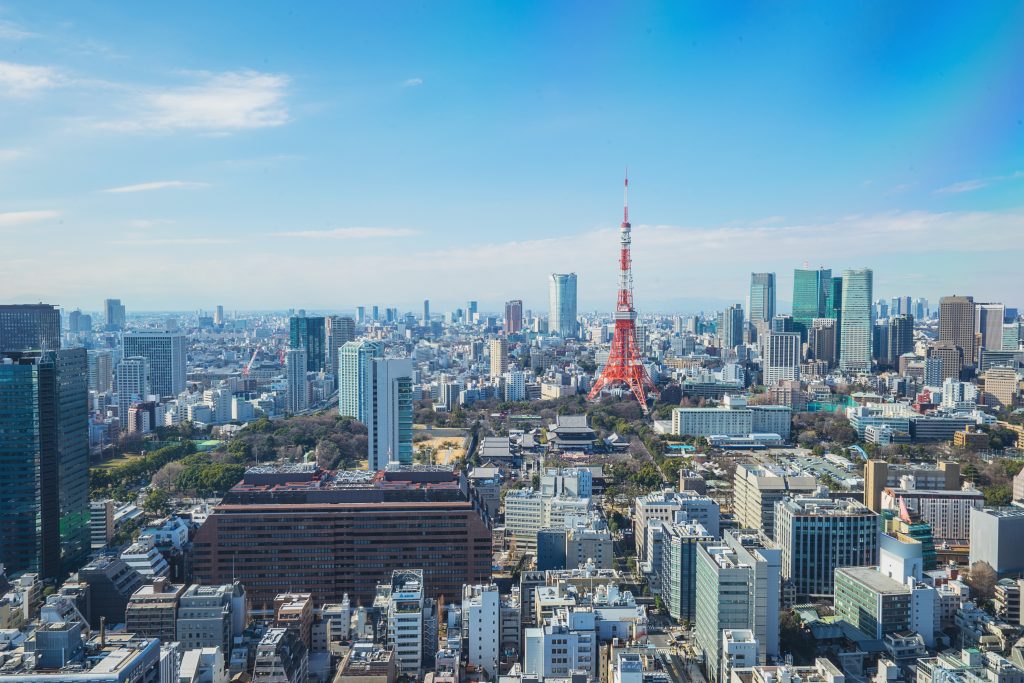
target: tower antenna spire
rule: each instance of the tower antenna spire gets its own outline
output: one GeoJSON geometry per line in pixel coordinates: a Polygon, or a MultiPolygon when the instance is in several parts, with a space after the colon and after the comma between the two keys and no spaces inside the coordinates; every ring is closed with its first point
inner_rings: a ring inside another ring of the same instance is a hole
{"type": "Polygon", "coordinates": [[[624,219],[623,221],[624,225],[629,225],[628,202],[628,191],[629,187],[628,176],[628,165],[625,170],[624,181],[624,219]]]}

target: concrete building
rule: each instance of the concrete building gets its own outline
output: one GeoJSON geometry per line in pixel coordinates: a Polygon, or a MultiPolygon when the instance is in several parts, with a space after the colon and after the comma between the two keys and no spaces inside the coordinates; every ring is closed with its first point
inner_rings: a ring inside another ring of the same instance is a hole
{"type": "Polygon", "coordinates": [[[217,647],[226,655],[231,654],[233,637],[241,634],[248,621],[246,594],[241,584],[236,582],[222,585],[208,585],[194,584],[188,587],[179,599],[175,639],[187,650],[217,647]]]}
{"type": "Polygon", "coordinates": [[[489,341],[490,377],[493,379],[502,377],[507,373],[509,365],[508,344],[507,338],[503,337],[497,337],[489,341]]]}
{"type": "Polygon", "coordinates": [[[493,678],[499,675],[500,646],[501,634],[500,610],[501,600],[497,584],[487,585],[466,585],[463,590],[462,603],[462,629],[468,643],[465,662],[483,670],[493,678]]]}
{"type": "Polygon", "coordinates": [[[504,321],[505,333],[509,335],[521,333],[523,324],[523,301],[518,300],[510,300],[505,303],[505,312],[504,321]]]}
{"type": "Polygon", "coordinates": [[[0,675],[0,680],[12,683],[160,683],[160,642],[155,639],[139,638],[131,634],[118,634],[96,635],[86,641],[80,625],[64,622],[42,624],[36,632],[34,653],[27,651],[24,644],[0,655],[3,665],[0,675]]]}
{"type": "Polygon", "coordinates": [[[166,331],[145,331],[125,333],[122,338],[124,358],[143,357],[148,360],[151,392],[160,397],[175,397],[186,389],[186,362],[187,340],[184,334],[178,331],[164,330],[166,331]]]}
{"type": "Polygon", "coordinates": [[[77,571],[79,580],[89,585],[89,598],[87,618],[91,628],[98,629],[102,618],[110,625],[124,623],[127,606],[131,597],[144,583],[144,578],[120,559],[112,556],[99,556],[77,571]]]}
{"type": "Polygon", "coordinates": [[[750,629],[727,629],[722,631],[722,643],[721,647],[722,661],[720,676],[723,681],[731,681],[733,671],[737,669],[746,669],[758,665],[759,644],[750,629]]]}
{"type": "Polygon", "coordinates": [[[61,326],[60,312],[55,305],[41,304],[8,304],[0,305],[0,352],[55,351],[60,349],[61,326]]]}
{"type": "Polygon", "coordinates": [[[1017,576],[1024,575],[1024,543],[1020,543],[1024,536],[1024,508],[1017,507],[985,508],[978,507],[970,510],[970,548],[969,563],[986,562],[1001,576],[1017,576]]]}
{"type": "Polygon", "coordinates": [[[367,426],[369,471],[383,470],[392,462],[408,465],[412,464],[412,418],[413,414],[412,373],[413,368],[411,359],[383,358],[383,346],[376,342],[349,342],[343,345],[339,353],[339,411],[341,415],[355,418],[367,426]]]}
{"type": "Polygon", "coordinates": [[[726,629],[749,629],[758,644],[758,663],[765,664],[768,658],[779,655],[780,551],[763,547],[752,530],[725,531],[723,544],[697,545],[696,586],[696,645],[704,654],[708,677],[710,683],[722,683],[724,659],[722,633],[726,629]]]}
{"type": "Polygon", "coordinates": [[[939,345],[959,350],[960,365],[947,364],[943,357],[943,378],[952,377],[959,379],[961,366],[973,366],[976,358],[976,339],[975,332],[976,322],[975,303],[972,296],[948,296],[940,298],[939,315],[939,345]]]}
{"type": "Polygon", "coordinates": [[[770,332],[764,336],[763,345],[763,383],[767,386],[774,386],[783,381],[800,380],[801,345],[801,336],[799,332],[770,332]]]}
{"type": "Polygon", "coordinates": [[[248,469],[243,480],[228,493],[203,524],[194,539],[194,573],[197,581],[216,585],[236,578],[248,587],[253,604],[270,603],[278,593],[298,591],[312,593],[315,604],[341,601],[346,593],[353,600],[367,601],[375,597],[374,587],[391,576],[393,570],[408,567],[422,568],[430,597],[459,595],[463,585],[490,581],[492,535],[476,503],[468,495],[468,483],[447,469],[395,469],[384,472],[323,471],[313,466],[263,466],[248,469]],[[305,528],[301,537],[295,533],[295,509],[302,510],[305,528]],[[261,543],[253,544],[250,539],[258,532],[261,543]]]}
{"type": "Polygon", "coordinates": [[[541,626],[524,629],[523,663],[522,667],[524,674],[531,674],[542,680],[569,676],[571,672],[577,671],[591,677],[597,676],[599,660],[599,642],[596,629],[596,618],[593,610],[561,608],[552,616],[547,618],[541,626]]]}
{"type": "Polygon", "coordinates": [[[716,540],[701,524],[692,522],[667,523],[662,526],[662,546],[660,567],[658,573],[658,584],[661,597],[670,615],[678,622],[687,621],[691,622],[695,619],[697,546],[713,544],[716,540]]]}
{"type": "Polygon", "coordinates": [[[835,607],[836,617],[845,621],[870,639],[881,640],[885,635],[906,631],[910,625],[911,589],[904,584],[886,576],[873,567],[848,567],[837,569],[835,575],[835,607]]]}
{"type": "Polygon", "coordinates": [[[122,423],[122,431],[127,431],[129,408],[134,404],[146,400],[151,391],[151,371],[148,359],[138,356],[138,357],[124,357],[117,366],[115,386],[117,395],[118,417],[122,423]]]}
{"type": "Polygon", "coordinates": [[[376,604],[383,604],[386,610],[386,623],[387,643],[395,652],[399,672],[409,676],[418,676],[422,670],[425,648],[431,648],[431,644],[424,634],[424,623],[426,603],[423,570],[394,570],[389,584],[378,586],[376,604]]]}
{"type": "Polygon", "coordinates": [[[816,599],[832,595],[834,574],[837,567],[877,565],[879,550],[879,516],[862,504],[850,499],[835,500],[816,496],[797,496],[780,500],[775,505],[774,540],[782,552],[782,576],[791,586],[798,600],[816,599]]]}
{"type": "Polygon", "coordinates": [[[637,554],[641,561],[651,561],[650,530],[658,523],[664,524],[694,522],[701,524],[711,535],[717,538],[719,534],[721,513],[719,504],[710,498],[691,491],[680,491],[665,490],[637,497],[634,502],[633,524],[637,554]]]}
{"type": "Polygon", "coordinates": [[[332,683],[396,683],[398,672],[394,650],[379,646],[369,641],[356,641],[353,645],[341,663],[332,683]]]}
{"type": "Polygon", "coordinates": [[[1006,367],[993,367],[986,370],[983,375],[984,383],[984,391],[983,396],[985,405],[1012,410],[1016,405],[1019,392],[1019,383],[1016,371],[1006,367]]]}
{"type": "Polygon", "coordinates": [[[743,528],[761,529],[769,539],[774,537],[775,525],[776,503],[785,498],[800,494],[811,494],[817,490],[818,483],[814,476],[798,471],[775,466],[742,463],[736,466],[733,484],[734,509],[737,522],[743,528]]]}
{"type": "Polygon", "coordinates": [[[849,372],[870,372],[872,367],[872,326],[871,303],[873,299],[873,270],[865,269],[844,270],[842,276],[842,295],[840,329],[840,354],[839,366],[841,370],[849,372]]]}
{"type": "Polygon", "coordinates": [[[837,366],[838,360],[838,331],[835,318],[814,318],[808,333],[808,348],[809,354],[813,359],[825,362],[829,368],[837,366]]]}
{"type": "Polygon", "coordinates": [[[307,378],[307,351],[303,348],[289,348],[285,353],[286,393],[286,412],[290,414],[297,414],[306,411],[309,406],[309,384],[307,378]]]}
{"type": "Polygon", "coordinates": [[[784,440],[788,440],[791,432],[792,409],[786,406],[766,405],[747,405],[745,398],[738,396],[726,396],[722,406],[710,408],[674,408],[672,414],[672,434],[694,436],[747,436],[753,434],[776,434],[784,440]]]}
{"type": "Polygon", "coordinates": [[[984,493],[973,488],[954,491],[944,491],[910,488],[887,487],[882,494],[882,510],[899,511],[903,504],[911,514],[918,515],[922,521],[930,525],[935,544],[945,543],[951,546],[967,546],[970,538],[970,515],[972,509],[979,509],[984,506],[984,493]]]}
{"type": "Polygon", "coordinates": [[[253,683],[306,683],[308,676],[308,650],[305,645],[291,630],[283,628],[270,628],[265,633],[257,646],[252,677],[253,683]]]}
{"type": "Polygon", "coordinates": [[[885,488],[899,486],[903,477],[910,476],[919,488],[938,490],[960,490],[962,481],[959,463],[939,461],[937,465],[927,464],[891,464],[881,460],[868,460],[865,465],[864,473],[865,505],[875,512],[882,512],[882,493],[885,488]]]}
{"type": "Polygon", "coordinates": [[[159,578],[148,584],[141,586],[132,596],[127,605],[125,617],[126,631],[142,637],[157,638],[164,642],[176,641],[176,623],[179,600],[185,589],[184,585],[169,583],[165,578],[159,578]]]}

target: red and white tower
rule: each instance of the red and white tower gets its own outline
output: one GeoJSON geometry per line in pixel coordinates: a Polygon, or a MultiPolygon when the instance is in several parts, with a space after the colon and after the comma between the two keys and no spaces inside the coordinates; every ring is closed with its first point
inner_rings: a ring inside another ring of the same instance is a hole
{"type": "Polygon", "coordinates": [[[625,384],[638,400],[645,414],[648,412],[647,395],[657,396],[657,390],[640,359],[640,353],[637,346],[635,323],[637,316],[633,303],[631,261],[631,227],[628,214],[628,175],[625,180],[624,209],[624,218],[620,228],[620,254],[619,258],[620,278],[615,316],[615,328],[608,361],[590,392],[588,399],[597,398],[603,389],[616,384],[625,384]]]}

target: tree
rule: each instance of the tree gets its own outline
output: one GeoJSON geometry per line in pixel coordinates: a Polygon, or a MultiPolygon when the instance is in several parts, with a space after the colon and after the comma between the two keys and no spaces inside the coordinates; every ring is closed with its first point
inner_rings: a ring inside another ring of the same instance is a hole
{"type": "Polygon", "coordinates": [[[978,597],[984,600],[992,599],[994,593],[994,588],[998,578],[997,574],[990,564],[984,561],[976,561],[970,568],[969,577],[965,580],[978,597]]]}
{"type": "Polygon", "coordinates": [[[159,489],[154,489],[148,494],[143,503],[143,508],[152,514],[165,514],[169,512],[170,508],[170,496],[165,490],[159,489]]]}

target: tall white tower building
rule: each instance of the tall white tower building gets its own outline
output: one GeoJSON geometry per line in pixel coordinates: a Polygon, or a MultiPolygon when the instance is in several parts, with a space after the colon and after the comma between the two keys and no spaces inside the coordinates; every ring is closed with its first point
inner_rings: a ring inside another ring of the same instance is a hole
{"type": "Polygon", "coordinates": [[[550,293],[549,332],[565,338],[573,338],[577,336],[577,277],[575,273],[562,274],[554,273],[550,277],[550,293]]]}
{"type": "Polygon", "coordinates": [[[286,411],[292,415],[308,409],[307,355],[305,349],[299,348],[290,348],[285,353],[286,379],[286,411]]]}
{"type": "Polygon", "coordinates": [[[842,305],[840,339],[840,370],[859,372],[870,372],[872,365],[872,328],[873,272],[867,268],[846,270],[842,273],[842,305]]]}

